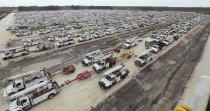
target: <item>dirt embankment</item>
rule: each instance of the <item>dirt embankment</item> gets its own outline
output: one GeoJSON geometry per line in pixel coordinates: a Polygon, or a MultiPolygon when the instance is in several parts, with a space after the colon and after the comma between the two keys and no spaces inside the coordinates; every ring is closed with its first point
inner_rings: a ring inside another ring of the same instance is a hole
{"type": "Polygon", "coordinates": [[[176,46],[166,53],[160,57],[152,64],[148,66],[144,69],[119,90],[102,102],[98,104],[98,105],[91,109],[91,111],[169,111],[175,106],[182,95],[185,88],[187,82],[191,76],[193,70],[196,64],[198,63],[203,50],[203,48],[208,38],[208,33],[210,33],[210,25],[208,19],[208,24],[201,24],[201,28],[199,32],[192,33],[187,36],[176,46]]]}

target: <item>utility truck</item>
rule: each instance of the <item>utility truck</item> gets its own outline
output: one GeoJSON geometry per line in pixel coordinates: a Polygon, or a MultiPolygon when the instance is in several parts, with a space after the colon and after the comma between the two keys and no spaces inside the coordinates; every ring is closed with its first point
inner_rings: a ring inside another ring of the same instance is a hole
{"type": "Polygon", "coordinates": [[[28,40],[24,43],[24,47],[25,46],[29,47],[37,45],[41,43],[42,43],[42,41],[38,39],[38,40],[33,39],[35,40],[31,39],[29,40],[28,40]]]}
{"type": "Polygon", "coordinates": [[[156,53],[160,51],[160,46],[158,45],[153,45],[151,49],[151,52],[156,53]]]}
{"type": "MultiPolygon", "coordinates": [[[[9,111],[24,111],[28,110],[39,103],[43,102],[44,100],[51,99],[61,91],[61,90],[57,82],[53,81],[55,82],[48,82],[44,84],[43,83],[39,84],[38,83],[39,87],[38,88],[29,94],[24,95],[17,98],[10,103],[9,107],[9,111]]],[[[31,88],[33,88],[32,86],[31,88]]]]}
{"type": "Polygon", "coordinates": [[[5,52],[2,57],[3,60],[5,60],[17,57],[27,55],[28,53],[28,52],[25,47],[16,47],[18,48],[13,48],[6,51],[5,52]]]}
{"type": "Polygon", "coordinates": [[[116,64],[116,60],[113,58],[113,54],[111,53],[107,55],[98,61],[93,65],[93,70],[98,73],[99,73],[108,68],[111,67],[116,64]]]}
{"type": "Polygon", "coordinates": [[[104,73],[104,74],[101,80],[98,82],[100,87],[104,89],[106,89],[110,88],[114,85],[121,80],[126,78],[129,72],[128,70],[124,69],[124,66],[126,65],[122,64],[120,65],[115,67],[111,69],[104,73]]]}
{"type": "Polygon", "coordinates": [[[34,76],[27,77],[15,80],[5,88],[3,95],[4,98],[8,98],[7,97],[19,92],[23,90],[31,87],[37,84],[41,83],[45,81],[49,81],[53,78],[51,78],[51,74],[50,73],[46,73],[44,72],[43,74],[39,74],[38,76],[38,74],[34,76]]]}
{"type": "Polygon", "coordinates": [[[73,44],[76,42],[72,39],[74,38],[68,37],[63,38],[65,39],[61,39],[56,43],[57,47],[60,47],[73,44]]]}
{"type": "Polygon", "coordinates": [[[12,95],[5,98],[3,98],[4,103],[5,102],[12,101],[16,99],[25,95],[27,95],[37,91],[38,90],[46,89],[49,85],[51,82],[52,81],[45,81],[43,82],[42,82],[28,88],[18,92],[12,95]]]}
{"type": "Polygon", "coordinates": [[[90,36],[86,36],[82,35],[82,37],[81,35],[78,41],[78,42],[82,42],[94,39],[90,36]]]}
{"type": "Polygon", "coordinates": [[[148,50],[136,56],[135,64],[138,66],[142,67],[147,63],[153,59],[153,55],[151,51],[152,50],[148,50]]]}
{"type": "Polygon", "coordinates": [[[128,49],[137,45],[138,39],[137,41],[137,37],[132,37],[134,38],[126,39],[125,41],[125,45],[124,43],[123,48],[128,49]]]}
{"type": "Polygon", "coordinates": [[[91,64],[96,62],[102,58],[104,57],[104,55],[101,50],[98,50],[94,51],[85,55],[84,57],[84,61],[83,59],[82,64],[87,65],[85,66],[91,65],[91,64]]]}
{"type": "Polygon", "coordinates": [[[155,41],[152,39],[148,39],[150,40],[145,40],[145,46],[147,49],[151,46],[155,44],[155,41]]]}
{"type": "Polygon", "coordinates": [[[35,50],[32,52],[38,52],[48,50],[54,48],[54,44],[50,43],[44,43],[46,44],[42,43],[37,45],[35,50]]]}

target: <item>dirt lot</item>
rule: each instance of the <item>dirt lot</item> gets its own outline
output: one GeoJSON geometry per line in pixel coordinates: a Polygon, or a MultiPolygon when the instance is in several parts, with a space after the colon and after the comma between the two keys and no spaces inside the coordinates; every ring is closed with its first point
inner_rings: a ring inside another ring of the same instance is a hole
{"type": "MultiPolygon", "coordinates": [[[[56,96],[53,100],[46,101],[36,107],[32,108],[32,111],[56,111],[60,110],[67,111],[70,109],[74,111],[81,111],[85,110],[91,106],[97,105],[97,103],[106,99],[106,100],[91,110],[111,111],[114,110],[124,111],[133,110],[140,110],[141,104],[147,104],[141,108],[144,109],[158,109],[161,104],[160,100],[164,100],[165,95],[167,90],[167,83],[170,83],[174,76],[176,71],[182,67],[185,61],[189,59],[183,59],[185,54],[194,48],[191,46],[196,46],[194,50],[197,51],[197,49],[202,47],[201,43],[205,43],[205,39],[199,39],[200,35],[196,36],[194,35],[204,29],[204,25],[200,25],[189,33],[187,38],[182,37],[182,38],[166,48],[162,52],[157,54],[156,56],[160,56],[162,54],[166,52],[171,48],[170,52],[164,55],[157,60],[153,60],[156,62],[152,65],[150,65],[139,74],[136,74],[143,68],[133,67],[135,57],[133,57],[129,60],[125,62],[127,67],[130,71],[128,78],[118,84],[110,90],[103,90],[99,87],[97,83],[101,76],[98,74],[94,74],[89,80],[79,81],[69,86],[63,88],[60,94],[56,96]],[[56,107],[45,107],[53,104],[60,104],[56,107]],[[115,92],[117,92],[112,96],[108,96],[115,92]],[[150,103],[154,107],[149,107],[150,103]],[[187,46],[185,51],[183,47],[187,46]],[[175,56],[177,53],[181,53],[179,55],[175,56]],[[194,38],[190,38],[193,34],[194,38]],[[178,42],[179,46],[175,46],[178,42]],[[152,68],[155,72],[151,71],[152,68]],[[132,77],[136,75],[136,78],[132,77]],[[181,43],[179,42],[184,39],[181,43]],[[128,85],[126,83],[129,81],[128,85]],[[182,60],[184,61],[177,61],[182,60]],[[132,88],[137,87],[139,88],[132,88]]],[[[79,69],[86,70],[92,69],[92,67],[85,67],[79,64],[82,59],[82,55],[88,52],[93,51],[97,49],[102,49],[106,51],[111,50],[115,46],[120,45],[120,42],[126,38],[144,34],[151,28],[146,30],[135,31],[128,34],[128,33],[101,39],[99,40],[87,42],[79,45],[67,47],[57,50],[53,50],[45,54],[45,51],[40,55],[36,56],[31,60],[32,56],[26,57],[22,60],[16,62],[11,60],[8,66],[0,69],[1,79],[5,78],[9,75],[15,74],[19,72],[24,72],[42,67],[46,67],[48,71],[53,72],[61,70],[65,66],[71,64],[75,64],[79,69]],[[107,46],[107,41],[110,41],[114,39],[113,37],[117,38],[116,44],[113,44],[113,47],[107,46]]],[[[72,79],[77,75],[74,74],[67,76],[61,75],[55,76],[54,80],[58,81],[59,84],[64,81],[68,79],[72,79]]],[[[136,51],[134,52],[137,54],[145,50],[144,44],[142,41],[138,46],[131,49],[136,51]]],[[[2,106],[0,109],[5,109],[9,106],[0,104],[2,106]]],[[[76,74],[80,73],[82,70],[76,70],[76,74]]],[[[7,84],[1,84],[1,86],[5,86],[7,84]]],[[[173,100],[170,104],[174,104],[173,100]]],[[[200,54],[194,54],[198,56],[200,54]]],[[[2,89],[0,91],[2,94],[2,89]]],[[[159,28],[158,26],[155,28],[159,28]]]]}
{"type": "Polygon", "coordinates": [[[190,77],[196,64],[199,62],[200,56],[202,53],[203,48],[208,37],[203,34],[206,33],[210,33],[205,31],[208,22],[208,26],[210,28],[209,22],[209,18],[207,23],[205,22],[199,26],[198,30],[194,30],[194,32],[187,35],[187,37],[176,46],[166,53],[160,57],[152,64],[147,67],[140,72],[124,86],[99,104],[90,110],[93,111],[161,111],[169,111],[175,106],[182,95],[185,88],[186,84],[190,77]]]}
{"type": "MultiPolygon", "coordinates": [[[[174,21],[171,21],[166,24],[154,25],[156,26],[149,27],[142,29],[129,32],[123,33],[108,37],[86,42],[72,46],[68,46],[60,49],[54,49],[47,52],[45,52],[35,53],[25,57],[21,57],[16,59],[8,60],[9,65],[0,68],[1,72],[0,73],[1,75],[0,80],[2,80],[7,77],[18,73],[30,71],[40,69],[38,68],[43,67],[47,68],[47,70],[51,72],[55,72],[60,70],[65,66],[71,64],[80,63],[84,54],[99,49],[110,50],[114,47],[115,47],[121,44],[117,44],[121,42],[125,39],[136,36],[136,35],[141,36],[156,28],[166,27],[170,24],[174,23],[174,21]],[[112,39],[117,38],[117,43],[112,45],[114,46],[107,45],[106,42],[109,41],[114,40],[112,39]],[[87,47],[89,48],[87,50],[86,46],[87,47]]],[[[1,88],[7,85],[2,82],[4,81],[0,81],[0,88],[1,88]]]]}

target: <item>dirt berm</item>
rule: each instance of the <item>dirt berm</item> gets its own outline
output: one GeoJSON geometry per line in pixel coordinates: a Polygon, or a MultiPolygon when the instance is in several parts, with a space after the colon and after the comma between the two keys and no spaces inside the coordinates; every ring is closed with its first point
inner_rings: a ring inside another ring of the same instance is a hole
{"type": "Polygon", "coordinates": [[[183,94],[186,84],[190,78],[192,73],[195,66],[199,61],[200,58],[209,33],[210,33],[210,25],[208,19],[208,26],[205,21],[200,27],[199,32],[197,31],[187,35],[183,40],[170,50],[161,56],[151,64],[149,65],[140,72],[132,79],[120,89],[103,101],[96,106],[91,109],[91,111],[168,111],[172,110],[177,103],[179,99],[183,94]]]}

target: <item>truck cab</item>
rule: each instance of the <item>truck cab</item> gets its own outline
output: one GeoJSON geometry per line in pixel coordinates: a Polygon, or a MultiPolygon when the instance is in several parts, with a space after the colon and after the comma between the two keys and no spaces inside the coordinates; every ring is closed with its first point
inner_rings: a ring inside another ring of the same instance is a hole
{"type": "Polygon", "coordinates": [[[89,56],[85,56],[84,61],[83,59],[83,64],[86,65],[90,65],[92,63],[93,59],[93,57],[89,56]]]}
{"type": "MultiPolygon", "coordinates": [[[[93,70],[97,72],[101,71],[105,68],[105,64],[106,65],[104,61],[99,60],[99,61],[96,62],[93,66],[93,70]]],[[[107,63],[107,65],[108,65],[108,64],[107,63]]]]}
{"type": "Polygon", "coordinates": [[[14,81],[12,84],[8,85],[4,91],[3,97],[11,96],[11,95],[16,93],[17,92],[22,90],[25,89],[25,86],[22,80],[23,79],[19,79],[19,80],[14,81]]]}
{"type": "Polygon", "coordinates": [[[6,51],[4,55],[2,55],[2,59],[5,60],[10,59],[8,58],[12,58],[13,52],[14,51],[8,51],[7,53],[6,51]]]}
{"type": "Polygon", "coordinates": [[[152,60],[153,56],[153,54],[149,51],[151,50],[147,50],[147,51],[141,54],[136,56],[135,64],[138,66],[142,67],[148,62],[152,60]]]}
{"type": "Polygon", "coordinates": [[[57,82],[55,81],[53,82],[48,82],[50,83],[43,85],[45,86],[41,86],[36,90],[29,94],[24,95],[16,99],[10,103],[9,107],[9,111],[25,111],[29,109],[33,106],[47,99],[51,99],[57,94],[61,91],[61,90],[57,82]]]}
{"type": "Polygon", "coordinates": [[[97,50],[95,51],[94,51],[85,55],[84,57],[84,61],[83,59],[82,64],[88,66],[95,62],[96,62],[101,59],[104,55],[102,52],[103,51],[97,50]]]}
{"type": "Polygon", "coordinates": [[[151,52],[156,53],[160,51],[160,47],[157,45],[153,45],[151,49],[151,52]]]}
{"type": "Polygon", "coordinates": [[[98,73],[106,69],[107,68],[111,67],[116,64],[116,62],[111,56],[110,58],[106,58],[104,61],[103,59],[96,62],[93,66],[93,70],[98,73]]]}
{"type": "Polygon", "coordinates": [[[137,45],[137,38],[135,36],[134,38],[128,39],[125,40],[125,45],[124,43],[123,48],[128,49],[137,45]]]}
{"type": "Polygon", "coordinates": [[[40,83],[42,82],[51,80],[51,78],[50,74],[47,74],[43,76],[37,76],[31,79],[25,79],[27,78],[23,79],[25,78],[21,79],[18,79],[13,82],[5,88],[3,95],[4,99],[5,98],[14,94],[25,89],[40,83]]]}
{"type": "Polygon", "coordinates": [[[23,111],[29,109],[31,106],[30,101],[28,97],[29,96],[23,96],[25,97],[21,97],[11,102],[9,106],[9,111],[23,111]]]}

